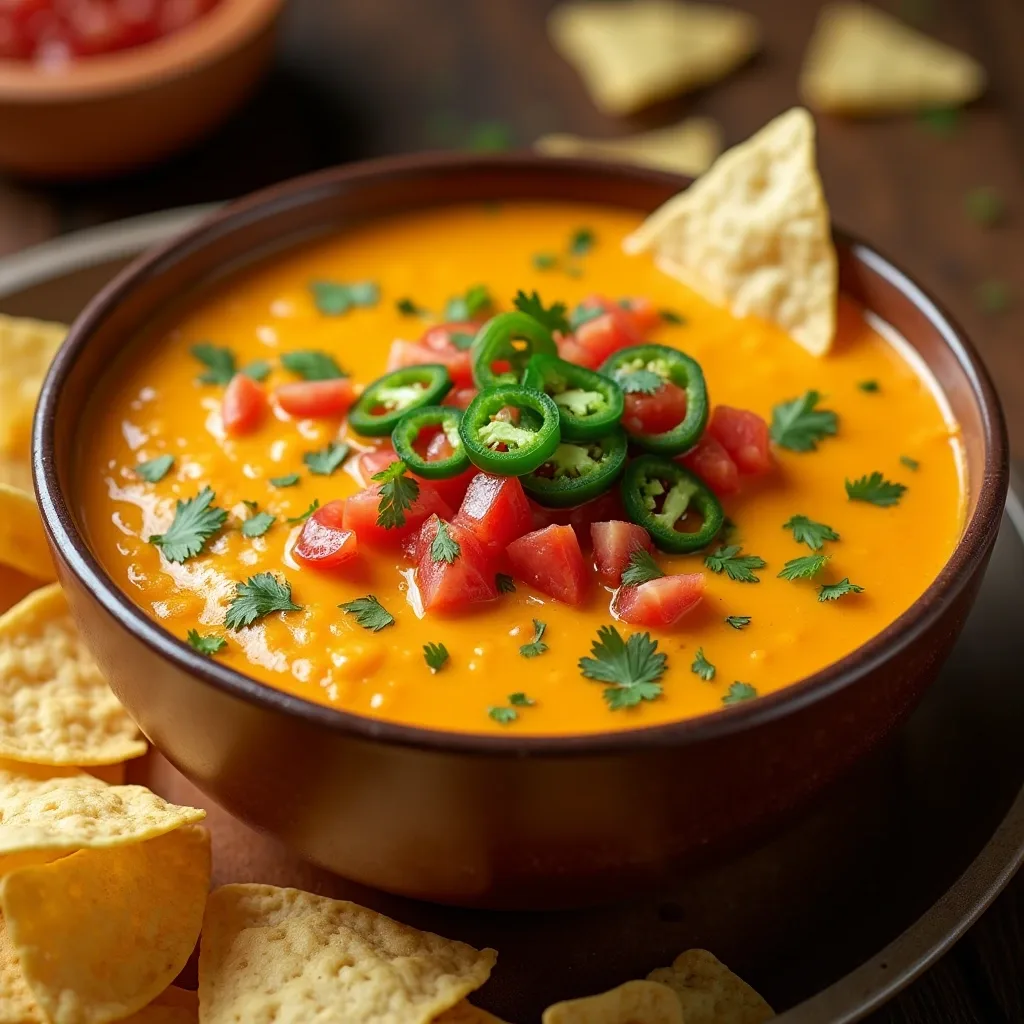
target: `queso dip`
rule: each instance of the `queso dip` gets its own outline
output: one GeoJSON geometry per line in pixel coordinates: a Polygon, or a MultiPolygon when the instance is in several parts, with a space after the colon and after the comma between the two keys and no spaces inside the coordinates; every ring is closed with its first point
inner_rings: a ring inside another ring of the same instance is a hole
{"type": "Polygon", "coordinates": [[[375,222],[273,259],[217,287],[133,344],[99,387],[80,451],[80,490],[91,545],[111,576],[139,607],[182,641],[265,684],[347,712],[436,729],[526,735],[591,733],[678,721],[776,691],[850,653],[895,620],[930,585],[957,543],[963,521],[964,485],[958,427],[908,347],[842,297],[834,350],[816,359],[773,326],[715,308],[620,245],[640,219],[634,212],[582,205],[510,203],[435,209],[375,222]],[[461,458],[468,429],[490,474],[477,480],[476,465],[440,480],[399,468],[388,428],[441,381],[436,403],[457,412],[412,439],[423,461],[461,458]],[[522,315],[541,326],[498,331],[487,385],[512,387],[511,400],[482,411],[470,367],[488,322],[511,311],[520,290],[522,315]],[[534,376],[534,404],[515,398],[519,368],[533,353],[605,373],[612,390],[590,378],[534,376]],[[682,451],[660,451],[650,437],[672,435],[702,401],[694,372],[650,344],[682,352],[702,370],[707,410],[682,451]],[[622,405],[601,443],[567,439],[567,424],[605,414],[611,392],[622,405]],[[517,474],[544,445],[552,407],[562,436],[523,492],[517,474]],[[588,499],[578,507],[545,507],[544,487],[564,506],[568,480],[588,499]],[[673,551],[680,532],[684,548],[710,518],[717,529],[699,550],[673,551]],[[367,390],[387,369],[434,366],[395,378],[367,390]],[[656,469],[636,477],[640,457],[656,469]]]}

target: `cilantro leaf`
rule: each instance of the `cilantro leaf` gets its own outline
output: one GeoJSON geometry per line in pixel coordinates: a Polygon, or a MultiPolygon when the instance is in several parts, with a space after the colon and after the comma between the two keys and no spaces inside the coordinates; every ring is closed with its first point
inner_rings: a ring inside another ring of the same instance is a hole
{"type": "Polygon", "coordinates": [[[722,698],[722,704],[729,705],[737,703],[757,697],[757,691],[752,685],[742,682],[733,682],[730,686],[727,692],[722,698]]]}
{"type": "Polygon", "coordinates": [[[493,308],[493,300],[486,286],[479,284],[470,287],[463,295],[452,297],[446,304],[444,315],[445,321],[464,322],[473,320],[493,308]]]}
{"type": "Polygon", "coordinates": [[[555,301],[550,308],[545,307],[537,291],[533,291],[528,297],[524,291],[519,290],[516,295],[513,304],[516,309],[528,315],[553,332],[557,331],[567,335],[571,331],[566,316],[567,309],[564,303],[555,301]]]}
{"type": "Polygon", "coordinates": [[[143,462],[136,465],[134,471],[140,477],[150,483],[156,483],[163,479],[173,466],[174,460],[173,455],[165,454],[143,462]]]}
{"type": "Polygon", "coordinates": [[[395,306],[398,313],[403,316],[412,317],[422,317],[429,314],[428,310],[417,305],[411,298],[405,297],[396,301],[395,306]]]}
{"type": "Polygon", "coordinates": [[[313,350],[300,350],[281,354],[280,358],[284,368],[308,381],[316,381],[343,378],[347,375],[336,362],[332,356],[325,352],[313,350]]]}
{"type": "Polygon", "coordinates": [[[259,512],[249,518],[242,523],[241,532],[246,538],[252,538],[261,536],[267,532],[276,520],[276,517],[265,511],[259,512]]]}
{"type": "Polygon", "coordinates": [[[240,372],[258,382],[264,382],[269,375],[272,369],[270,362],[263,360],[256,360],[242,368],[240,372]]]}
{"type": "Polygon", "coordinates": [[[696,652],[694,660],[691,665],[691,671],[705,681],[710,681],[714,679],[716,671],[715,666],[706,659],[702,648],[698,648],[696,652]]]}
{"type": "Polygon", "coordinates": [[[635,633],[625,642],[614,626],[601,626],[598,631],[598,639],[592,643],[591,656],[581,658],[578,664],[582,675],[586,678],[611,684],[603,692],[603,696],[611,711],[633,707],[646,700],[653,700],[662,694],[662,686],[658,682],[666,670],[667,656],[657,651],[658,641],[652,641],[649,633],[635,633]]]}
{"type": "Polygon", "coordinates": [[[830,559],[829,555],[813,554],[812,555],[802,556],[786,561],[782,570],[777,574],[779,578],[791,581],[811,578],[821,571],[830,559]]]}
{"type": "Polygon", "coordinates": [[[192,346],[190,350],[191,355],[204,365],[208,369],[197,378],[202,384],[225,385],[230,382],[236,371],[236,362],[234,354],[229,349],[216,346],[208,342],[201,342],[192,346]]]}
{"type": "Polygon", "coordinates": [[[865,475],[855,481],[845,480],[845,486],[848,499],[852,501],[861,501],[873,504],[879,507],[891,507],[899,503],[900,499],[907,488],[903,484],[885,480],[881,472],[875,471],[869,475],[865,475]]]}
{"type": "Polygon", "coordinates": [[[919,461],[911,457],[905,455],[901,455],[899,460],[901,464],[913,471],[917,471],[920,467],[919,461]]]}
{"type": "Polygon", "coordinates": [[[503,573],[497,573],[495,579],[495,585],[499,593],[513,593],[516,589],[514,581],[510,575],[503,573]]]}
{"type": "Polygon", "coordinates": [[[777,404],[773,409],[770,431],[772,440],[779,446],[797,452],[807,452],[815,450],[819,442],[828,436],[834,436],[838,429],[838,418],[835,412],[815,408],[821,397],[817,391],[809,390],[801,397],[777,404]]]}
{"type": "Polygon", "coordinates": [[[456,348],[461,351],[466,351],[470,349],[475,338],[474,334],[468,332],[458,331],[449,332],[449,339],[456,348]]]}
{"type": "Polygon", "coordinates": [[[308,452],[303,455],[303,461],[312,474],[328,476],[343,464],[350,454],[350,445],[335,441],[331,441],[325,448],[312,452],[308,452]]]}
{"type": "Polygon", "coordinates": [[[751,616],[744,616],[730,615],[725,618],[725,623],[734,629],[741,630],[751,623],[751,616]]]}
{"type": "Polygon", "coordinates": [[[395,619],[380,603],[376,596],[371,594],[364,597],[343,603],[338,606],[344,613],[353,615],[358,625],[372,632],[377,632],[395,623],[395,619]]]}
{"type": "Polygon", "coordinates": [[[848,577],[835,584],[825,584],[819,587],[818,600],[822,602],[834,601],[849,594],[855,594],[862,593],[865,588],[851,583],[848,577]]]}
{"type": "Polygon", "coordinates": [[[783,526],[783,528],[792,530],[794,539],[798,543],[804,543],[814,551],[820,550],[826,541],[836,541],[840,540],[840,535],[828,525],[816,522],[803,515],[793,515],[783,526]]]}
{"type": "Polygon", "coordinates": [[[524,692],[517,692],[509,695],[508,700],[511,705],[520,707],[533,706],[537,703],[535,700],[529,697],[524,692]]]}
{"type": "Polygon", "coordinates": [[[683,325],[687,323],[687,318],[669,309],[663,309],[658,312],[660,317],[663,322],[674,325],[683,325]]]}
{"type": "Polygon", "coordinates": [[[293,486],[299,483],[300,477],[299,473],[294,473],[281,476],[269,478],[269,483],[273,486],[279,488],[284,488],[293,486]]]}
{"type": "Polygon", "coordinates": [[[195,629],[190,629],[187,634],[187,640],[190,646],[201,654],[212,656],[220,652],[227,644],[226,639],[215,634],[202,635],[195,629]]]}
{"type": "Polygon", "coordinates": [[[451,537],[447,522],[439,519],[437,532],[431,544],[430,550],[432,561],[437,562],[444,562],[450,565],[461,555],[461,545],[451,537]]]}
{"type": "Polygon", "coordinates": [[[866,393],[877,393],[881,391],[880,385],[877,380],[870,379],[858,382],[857,385],[858,389],[866,393]]]}
{"type": "Polygon", "coordinates": [[[296,524],[304,522],[319,508],[319,503],[318,499],[314,498],[310,505],[303,512],[296,516],[286,518],[286,523],[291,524],[296,524]]]}
{"type": "Polygon", "coordinates": [[[621,584],[625,586],[638,585],[666,576],[664,572],[660,569],[653,557],[646,549],[637,549],[630,555],[627,567],[623,572],[621,578],[621,584]]]}
{"type": "Polygon", "coordinates": [[[491,719],[502,725],[510,724],[518,719],[518,712],[514,709],[510,707],[503,707],[495,706],[488,708],[488,714],[491,719]]]}
{"type": "Polygon", "coordinates": [[[546,623],[533,618],[534,633],[532,642],[520,646],[519,652],[523,657],[530,658],[538,656],[544,653],[549,649],[547,644],[542,640],[547,628],[546,623]]]}
{"type": "Polygon", "coordinates": [[[309,288],[318,311],[327,316],[340,316],[354,307],[374,307],[379,300],[379,286],[373,282],[342,283],[323,280],[310,281],[309,288]]]}
{"type": "Polygon", "coordinates": [[[405,512],[413,505],[419,494],[419,482],[405,475],[407,468],[403,461],[397,461],[392,463],[382,471],[372,476],[371,480],[380,484],[377,524],[385,529],[400,528],[406,524],[405,512]]]}
{"type": "Polygon", "coordinates": [[[424,657],[427,664],[434,673],[438,672],[449,659],[449,654],[445,646],[441,643],[429,643],[423,646],[424,657]]]}
{"type": "Polygon", "coordinates": [[[226,627],[233,630],[248,626],[271,613],[302,610],[300,605],[295,604],[292,600],[291,584],[283,577],[279,579],[271,572],[263,572],[250,577],[246,582],[236,584],[236,596],[229,606],[225,618],[226,627]]]}
{"type": "Polygon", "coordinates": [[[665,382],[659,374],[647,369],[639,369],[618,375],[615,380],[626,394],[654,394],[665,382]]]}
{"type": "Polygon", "coordinates": [[[570,327],[573,331],[584,324],[604,314],[604,309],[598,305],[590,305],[582,303],[575,307],[569,319],[570,327]]]}
{"type": "Polygon", "coordinates": [[[592,229],[586,227],[582,227],[575,230],[571,236],[568,246],[568,250],[570,254],[577,257],[581,257],[587,255],[593,248],[596,243],[596,236],[592,229]]]}
{"type": "Polygon", "coordinates": [[[705,558],[705,565],[712,571],[719,574],[723,572],[731,579],[738,582],[755,583],[760,582],[753,570],[764,568],[767,563],[757,555],[740,555],[741,546],[735,545],[730,546],[720,546],[705,558]]]}
{"type": "Polygon", "coordinates": [[[210,506],[216,494],[211,488],[205,487],[193,498],[186,501],[177,500],[174,520],[165,533],[150,535],[149,542],[158,546],[168,561],[180,563],[200,553],[209,538],[222,527],[227,517],[225,509],[210,506]]]}
{"type": "Polygon", "coordinates": [[[531,262],[534,268],[541,271],[551,269],[557,265],[558,261],[558,257],[553,254],[544,252],[540,252],[534,254],[531,258],[531,262]]]}

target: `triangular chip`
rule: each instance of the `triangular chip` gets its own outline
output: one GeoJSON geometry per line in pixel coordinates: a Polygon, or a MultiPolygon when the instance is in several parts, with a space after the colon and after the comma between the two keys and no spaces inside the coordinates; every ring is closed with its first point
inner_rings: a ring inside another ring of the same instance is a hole
{"type": "Polygon", "coordinates": [[[721,150],[721,133],[716,122],[709,118],[694,117],[667,128],[611,139],[589,139],[570,134],[550,134],[537,139],[533,146],[540,152],[556,156],[574,156],[640,165],[695,176],[702,174],[711,164],[721,150]]]}
{"type": "Polygon", "coordinates": [[[12,947],[31,994],[51,1024],[108,1024],[136,1013],[160,995],[183,968],[198,939],[210,876],[210,844],[207,830],[199,826],[187,826],[145,842],[99,850],[83,850],[49,864],[27,868],[8,875],[0,885],[0,900],[12,947]]]}
{"type": "Polygon", "coordinates": [[[660,268],[717,304],[729,307],[736,316],[754,315],[778,324],[811,353],[822,356],[831,347],[836,329],[838,273],[827,208],[815,161],[814,122],[808,111],[795,107],[772,121],[750,139],[723,154],[702,178],[654,212],[623,244],[628,253],[654,251],[660,268]]]}
{"type": "Polygon", "coordinates": [[[685,1024],[680,1004],[674,992],[664,985],[649,981],[630,981],[601,994],[554,1004],[545,1011],[542,1018],[543,1024],[685,1024]]]}
{"type": "Polygon", "coordinates": [[[4,921],[0,917],[0,1024],[45,1024],[45,1018],[30,990],[22,972],[19,960],[4,921]]]}
{"type": "Polygon", "coordinates": [[[40,587],[40,581],[16,570],[0,564],[0,615],[1,615],[40,587]]]}
{"type": "Polygon", "coordinates": [[[732,972],[708,951],[692,948],[679,955],[670,967],[657,969],[648,974],[648,979],[668,986],[676,993],[680,1001],[686,1024],[761,1024],[775,1016],[774,1012],[765,1000],[750,986],[732,972]]]}
{"type": "Polygon", "coordinates": [[[314,1019],[321,1024],[427,1024],[485,983],[497,956],[493,950],[481,950],[403,925],[367,908],[297,890],[256,884],[237,884],[220,887],[211,894],[204,921],[199,968],[199,992],[203,1024],[221,1024],[274,1019],[281,1024],[295,1024],[314,1019]]]}
{"type": "Polygon", "coordinates": [[[79,635],[59,585],[54,584],[33,593],[0,617],[0,757],[40,764],[69,765],[113,764],[142,755],[147,748],[132,720],[111,691],[79,635]]]}
{"type": "Polygon", "coordinates": [[[852,115],[871,115],[964,105],[984,92],[986,77],[983,67],[973,58],[909,27],[879,9],[858,3],[836,3],[823,8],[807,51],[801,77],[801,93],[806,103],[819,111],[852,115]]]}
{"type": "Polygon", "coordinates": [[[11,567],[40,581],[49,582],[56,579],[39,511],[33,496],[26,491],[0,482],[0,564],[11,567]]]}
{"type": "Polygon", "coordinates": [[[559,5],[548,18],[549,34],[556,49],[577,69],[598,108],[612,115],[627,114],[659,100],[672,97],[721,78],[747,59],[759,46],[758,22],[749,14],[720,5],[669,0],[580,0],[559,5]]]}

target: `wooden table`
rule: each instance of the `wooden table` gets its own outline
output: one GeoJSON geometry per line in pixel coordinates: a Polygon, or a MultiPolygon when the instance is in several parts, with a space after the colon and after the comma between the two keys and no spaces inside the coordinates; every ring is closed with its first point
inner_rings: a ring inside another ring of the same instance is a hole
{"type": "MultiPolygon", "coordinates": [[[[622,123],[603,117],[590,103],[577,78],[546,44],[543,16],[551,0],[294,0],[286,16],[277,67],[258,97],[213,139],[172,162],[120,181],[50,186],[0,180],[0,253],[10,253],[64,231],[156,209],[225,198],[325,165],[383,153],[501,141],[524,146],[541,133],[562,129],[596,135],[621,134],[699,112],[719,119],[730,144],[743,138],[797,100],[797,72],[819,3],[814,0],[736,0],[760,18],[765,40],[763,52],[743,70],[711,89],[622,123]]],[[[882,5],[924,22],[930,31],[980,57],[992,77],[988,95],[944,135],[908,118],[870,124],[820,120],[820,165],[835,219],[871,240],[934,291],[973,337],[1003,393],[1016,450],[1024,448],[1024,186],[1024,3],[1019,0],[888,0],[882,5]],[[1008,204],[1005,223],[982,229],[965,211],[965,196],[977,186],[993,186],[1008,204]],[[1008,289],[1007,309],[987,310],[979,295],[995,281],[1008,289]]],[[[1024,879],[1018,879],[972,931],[940,964],[874,1019],[887,1022],[1008,1024],[1024,1020],[1024,879]]]]}

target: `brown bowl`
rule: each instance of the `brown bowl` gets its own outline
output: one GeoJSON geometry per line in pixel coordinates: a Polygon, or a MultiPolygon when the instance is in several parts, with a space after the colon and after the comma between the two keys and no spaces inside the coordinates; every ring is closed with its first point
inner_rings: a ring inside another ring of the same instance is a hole
{"type": "Polygon", "coordinates": [[[72,62],[67,69],[47,74],[28,62],[0,59],[0,168],[27,176],[54,179],[95,176],[126,170],[166,157],[219,125],[249,94],[271,59],[276,21],[285,0],[222,0],[216,7],[182,30],[146,45],[72,62]]]}
{"type": "Polygon", "coordinates": [[[563,738],[452,734],[378,721],[326,708],[263,685],[192,651],[140,611],[106,574],[85,538],[73,487],[83,411],[96,380],[129,337],[180,296],[270,250],[369,218],[449,202],[546,198],[610,204],[648,212],[687,183],[673,174],[509,154],[490,157],[411,157],[331,170],[268,190],[220,210],[182,238],[136,261],[99,295],[76,322],[45,383],[35,423],[34,468],[37,491],[63,584],[86,639],[114,689],[150,739],[184,774],[240,818],[278,837],[304,857],[360,882],[408,896],[466,905],[524,908],[604,901],[679,867],[732,847],[800,807],[880,741],[908,714],[934,678],[965,621],[995,539],[1008,484],[1007,443],[998,398],[972,346],[923,291],[876,252],[844,235],[838,235],[843,289],[902,333],[930,365],[963,428],[970,494],[965,532],[948,563],[920,600],[878,636],[836,664],[780,692],[703,717],[645,729],[563,738]]]}

